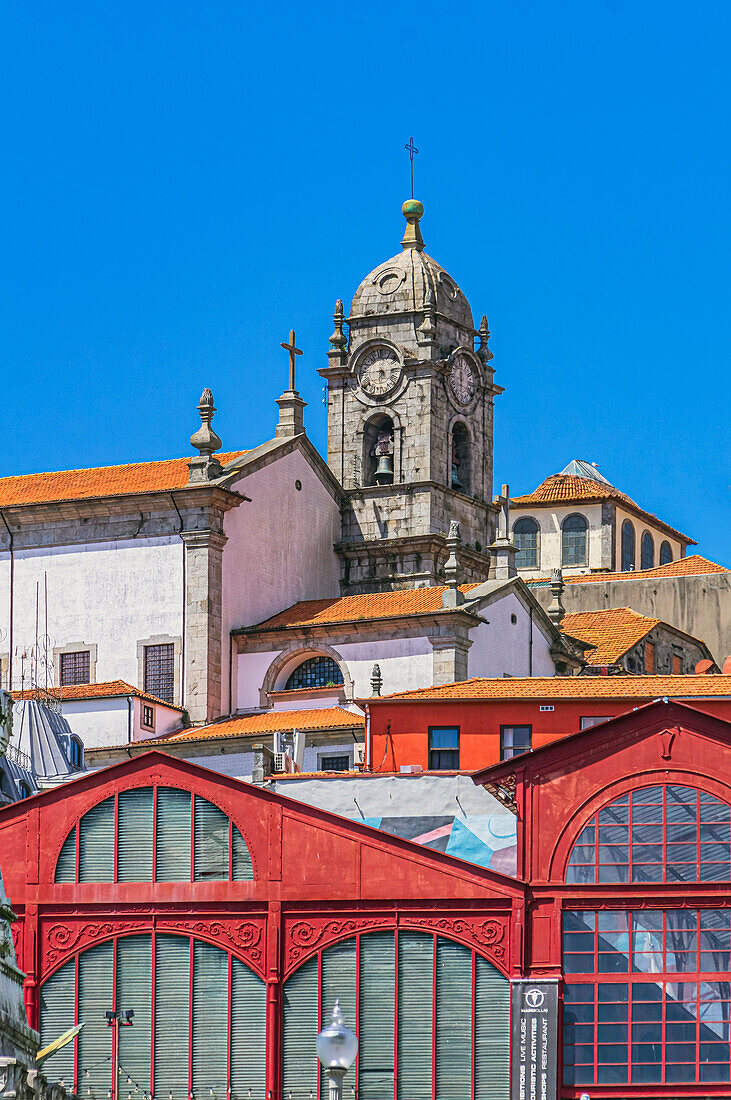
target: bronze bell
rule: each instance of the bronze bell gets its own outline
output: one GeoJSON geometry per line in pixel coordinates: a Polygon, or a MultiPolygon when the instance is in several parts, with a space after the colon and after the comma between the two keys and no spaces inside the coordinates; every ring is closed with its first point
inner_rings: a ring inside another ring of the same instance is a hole
{"type": "Polygon", "coordinates": [[[380,453],[378,456],[378,462],[375,474],[375,480],[377,484],[393,484],[393,462],[391,453],[380,453]]]}

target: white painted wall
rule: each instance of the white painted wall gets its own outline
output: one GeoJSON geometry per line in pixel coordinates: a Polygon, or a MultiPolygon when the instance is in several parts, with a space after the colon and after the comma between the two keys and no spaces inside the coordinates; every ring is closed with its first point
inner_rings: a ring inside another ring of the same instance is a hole
{"type": "MultiPolygon", "coordinates": [[[[96,682],[122,679],[137,686],[138,678],[137,642],[154,635],[180,636],[182,625],[182,548],[177,536],[73,546],[16,551],[14,583],[14,650],[21,651],[35,644],[36,587],[38,583],[41,598],[40,631],[45,630],[44,587],[47,574],[48,598],[48,632],[51,648],[77,643],[97,645],[96,682]]],[[[0,652],[7,652],[9,617],[9,552],[0,553],[0,630],[0,652]]],[[[21,661],[15,652],[13,686],[21,688],[21,661]]]]}
{"type": "MultiPolygon", "coordinates": [[[[228,709],[230,631],[236,627],[258,623],[301,600],[339,596],[339,563],[332,544],[340,538],[340,511],[337,503],[299,451],[294,451],[235,483],[232,487],[252,499],[226,514],[223,526],[228,539],[223,556],[222,701],[224,712],[228,709]],[[298,479],[303,487],[298,491],[294,485],[298,479]]],[[[258,691],[254,700],[240,676],[234,678],[231,711],[259,705],[258,691]]]]}
{"type": "Polygon", "coordinates": [[[129,723],[127,697],[117,698],[66,701],[62,703],[61,710],[63,717],[67,719],[74,734],[80,738],[87,749],[128,743],[129,736],[129,723]]]}
{"type": "Polygon", "coordinates": [[[368,697],[372,694],[370,681],[374,663],[379,664],[383,680],[382,694],[389,694],[431,685],[433,681],[432,645],[426,637],[406,638],[395,637],[391,639],[368,641],[356,641],[337,647],[347,664],[354,683],[354,694],[356,698],[368,697]]]}
{"type": "MultiPolygon", "coordinates": [[[[482,613],[489,622],[480,625],[471,632],[472,645],[468,652],[468,663],[469,677],[501,677],[505,675],[520,677],[531,675],[529,662],[531,629],[530,614],[516,595],[510,592],[500,600],[486,607],[482,613]],[[518,623],[512,624],[511,615],[516,617],[518,623]]],[[[534,612],[532,634],[532,676],[555,676],[555,666],[550,654],[550,641],[536,621],[534,612]]]]}

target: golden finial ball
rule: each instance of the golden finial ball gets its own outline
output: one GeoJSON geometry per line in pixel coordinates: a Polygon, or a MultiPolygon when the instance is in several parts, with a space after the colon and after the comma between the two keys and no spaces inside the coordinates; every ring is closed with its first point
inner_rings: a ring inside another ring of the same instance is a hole
{"type": "Polygon", "coordinates": [[[405,218],[409,219],[413,219],[417,221],[423,216],[424,210],[423,204],[419,200],[413,199],[408,199],[403,203],[402,212],[405,218]]]}

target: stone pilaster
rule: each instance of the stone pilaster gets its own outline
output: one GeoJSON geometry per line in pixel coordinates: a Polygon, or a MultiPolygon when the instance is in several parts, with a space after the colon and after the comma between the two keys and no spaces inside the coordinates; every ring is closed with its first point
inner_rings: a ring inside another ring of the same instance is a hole
{"type": "Polygon", "coordinates": [[[193,725],[205,724],[221,714],[222,606],[223,547],[228,539],[223,533],[210,530],[182,531],[186,552],[186,600],[184,694],[184,702],[193,725]]]}
{"type": "Polygon", "coordinates": [[[429,637],[433,650],[433,685],[437,686],[468,679],[468,651],[472,643],[466,626],[463,628],[453,628],[448,632],[441,633],[429,637]]]}

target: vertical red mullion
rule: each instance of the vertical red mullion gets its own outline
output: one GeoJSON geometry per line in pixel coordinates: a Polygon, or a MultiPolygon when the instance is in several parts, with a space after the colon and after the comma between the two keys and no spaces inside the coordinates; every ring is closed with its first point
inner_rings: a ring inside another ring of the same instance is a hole
{"type": "Polygon", "coordinates": [[[594,844],[595,848],[595,883],[600,883],[599,870],[599,832],[598,813],[594,815],[593,819],[595,834],[595,840],[594,844]]]}
{"type": "Polygon", "coordinates": [[[230,952],[228,954],[228,989],[227,1012],[228,1027],[227,1040],[227,1077],[226,1096],[230,1097],[232,1090],[231,1049],[232,1051],[232,956],[230,952]]]}
{"type": "Polygon", "coordinates": [[[195,882],[195,870],[194,866],[195,856],[195,835],[194,831],[195,827],[195,796],[191,791],[191,834],[190,838],[191,860],[191,868],[190,881],[195,882]]]}
{"type": "Polygon", "coordinates": [[[231,818],[229,816],[229,838],[228,842],[229,862],[229,882],[233,882],[233,823],[231,818]]]}
{"type": "Polygon", "coordinates": [[[192,936],[189,942],[189,1021],[189,1040],[188,1063],[189,1077],[188,1094],[191,1099],[193,1096],[193,1081],[192,1072],[193,1050],[193,988],[194,966],[194,941],[192,936]]]}
{"type": "Polygon", "coordinates": [[[667,882],[667,865],[668,861],[667,850],[667,787],[663,785],[662,804],[662,833],[663,855],[663,882],[667,882]]]}
{"type": "MultiPolygon", "coordinates": [[[[323,1025],[322,1016],[322,952],[319,951],[317,957],[318,990],[317,999],[317,1027],[319,1032],[323,1025]]],[[[321,1100],[321,1081],[322,1075],[320,1069],[320,1064],[318,1059],[317,1064],[317,1100],[321,1100]]]]}
{"type": "Polygon", "coordinates": [[[114,872],[113,882],[117,883],[118,879],[118,802],[119,796],[118,792],[115,792],[114,799],[114,852],[113,856],[114,872]]]}
{"type": "Polygon", "coordinates": [[[436,1035],[437,1027],[436,1004],[437,982],[437,939],[436,934],[433,935],[432,994],[432,1100],[436,1100],[436,1035]]]}
{"type": "Polygon", "coordinates": [[[157,881],[157,868],[156,864],[157,848],[157,805],[158,787],[156,783],[153,789],[153,812],[152,835],[153,852],[152,853],[152,882],[157,881]]]}
{"type": "MultiPolygon", "coordinates": [[[[665,1084],[666,1056],[666,983],[663,979],[662,985],[661,1036],[661,1051],[662,1083],[665,1084]]],[[[666,953],[667,943],[666,912],[663,911],[662,947],[663,977],[667,972],[667,964],[666,953]]]]}
{"type": "MultiPolygon", "coordinates": [[[[117,968],[118,936],[112,940],[113,963],[112,974],[112,1003],[111,1008],[116,1011],[117,1005],[117,968]]],[[[118,1022],[115,1021],[114,1028],[116,1044],[120,1045],[120,1030],[118,1022]]],[[[118,1081],[116,1084],[116,1091],[112,1094],[118,1100],[118,1081]]],[[[118,1049],[117,1054],[117,1061],[120,1065],[120,1052],[118,1049]]],[[[114,1069],[112,1060],[112,1068],[110,1076],[113,1078],[114,1069]]],[[[116,796],[115,794],[115,815],[116,813],[116,796]]],[[[115,872],[116,870],[116,858],[115,860],[115,872]]],[[[115,854],[116,852],[116,842],[115,844],[115,854]]]]}
{"type": "MultiPolygon", "coordinates": [[[[359,1038],[360,1002],[360,956],[361,936],[359,932],[356,936],[356,961],[355,984],[355,1033],[359,1038]]],[[[359,1056],[356,1052],[356,1059],[354,1067],[354,1075],[355,1083],[354,1090],[356,1100],[357,1100],[359,1092],[359,1056]]]]}
{"type": "MultiPolygon", "coordinates": [[[[79,954],[77,953],[75,957],[74,970],[75,968],[75,1005],[74,1026],[78,1026],[79,1020],[79,954]]],[[[79,1044],[79,1037],[77,1033],[73,1041],[74,1047],[73,1089],[78,1095],[78,1074],[79,1052],[78,1048],[79,1044]]]]}
{"type": "Polygon", "coordinates": [[[394,1069],[394,1100],[398,1100],[397,1088],[398,1076],[398,1031],[399,1009],[399,930],[397,926],[394,931],[394,964],[395,968],[394,981],[394,1069]]]}
{"type": "Polygon", "coordinates": [[[472,1007],[471,1012],[471,1027],[472,1031],[471,1040],[471,1090],[470,1094],[471,1100],[475,1100],[476,1076],[476,954],[474,950],[472,952],[472,976],[471,1003],[472,1007]]]}
{"type": "Polygon", "coordinates": [[[151,1028],[150,1069],[150,1100],[153,1100],[155,1083],[154,1078],[155,1046],[155,1028],[156,1024],[155,1017],[156,989],[156,937],[154,929],[150,932],[151,940],[151,1028]]]}
{"type": "Polygon", "coordinates": [[[628,882],[634,882],[634,859],[633,836],[633,805],[632,792],[629,792],[629,799],[628,826],[628,882]]]}
{"type": "Polygon", "coordinates": [[[701,835],[701,818],[700,795],[699,788],[696,792],[696,834],[697,858],[696,879],[700,882],[701,872],[701,843],[700,839],[701,835]]]}
{"type": "Polygon", "coordinates": [[[76,863],[75,872],[75,883],[78,884],[80,880],[79,876],[80,872],[80,842],[81,822],[81,818],[79,818],[76,823],[75,846],[75,859],[76,863]]]}

